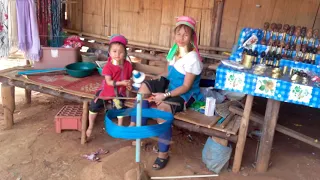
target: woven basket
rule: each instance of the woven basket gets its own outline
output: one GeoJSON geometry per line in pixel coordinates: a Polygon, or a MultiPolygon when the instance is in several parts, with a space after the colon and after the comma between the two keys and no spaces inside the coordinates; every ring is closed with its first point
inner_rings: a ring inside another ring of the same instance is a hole
{"type": "Polygon", "coordinates": [[[94,62],[98,60],[97,56],[93,53],[84,53],[80,55],[82,56],[82,62],[91,62],[96,63],[94,62]]]}

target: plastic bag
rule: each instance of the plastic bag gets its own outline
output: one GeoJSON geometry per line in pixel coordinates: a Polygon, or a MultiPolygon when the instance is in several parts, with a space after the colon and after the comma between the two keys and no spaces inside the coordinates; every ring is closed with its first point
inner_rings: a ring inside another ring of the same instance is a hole
{"type": "Polygon", "coordinates": [[[233,148],[224,146],[216,142],[210,137],[209,137],[206,142],[206,143],[202,152],[202,160],[206,165],[206,166],[209,170],[214,172],[218,174],[228,162],[231,156],[232,150],[232,149],[233,148]]]}
{"type": "Polygon", "coordinates": [[[225,96],[221,94],[221,93],[214,90],[213,87],[209,87],[207,88],[200,88],[200,91],[203,96],[204,96],[204,100],[208,97],[214,97],[212,98],[216,99],[216,103],[218,104],[222,103],[225,99],[225,96]]]}

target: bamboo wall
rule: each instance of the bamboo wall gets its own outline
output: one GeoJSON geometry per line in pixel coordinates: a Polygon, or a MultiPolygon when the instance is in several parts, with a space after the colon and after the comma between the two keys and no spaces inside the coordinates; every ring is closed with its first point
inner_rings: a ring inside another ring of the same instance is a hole
{"type": "MultiPolygon", "coordinates": [[[[194,17],[198,22],[197,26],[200,45],[209,46],[213,43],[211,36],[217,8],[216,3],[223,0],[72,0],[78,3],[67,4],[68,24],[67,28],[105,37],[115,33],[124,34],[129,40],[149,44],[158,45],[162,47],[169,47],[172,42],[172,32],[175,22],[175,17],[182,15],[188,15],[194,17]]],[[[236,41],[240,31],[244,27],[262,28],[264,22],[268,22],[285,23],[304,26],[311,28],[320,28],[320,15],[319,10],[320,0],[224,0],[224,5],[219,41],[219,47],[231,48],[236,41]]]]}
{"type": "Polygon", "coordinates": [[[199,39],[199,43],[202,45],[209,46],[211,42],[210,36],[213,26],[214,0],[129,0],[77,0],[77,3],[67,4],[68,29],[70,29],[103,36],[109,36],[116,33],[125,35],[130,40],[144,43],[157,45],[166,47],[170,47],[172,39],[172,33],[175,23],[175,19],[177,16],[184,15],[192,16],[197,21],[197,31],[199,39]]]}
{"type": "Polygon", "coordinates": [[[320,28],[320,15],[319,11],[320,0],[225,0],[219,43],[219,47],[231,47],[236,41],[240,31],[244,27],[262,28],[265,21],[266,22],[273,22],[285,24],[305,26],[308,28],[320,28]]]}

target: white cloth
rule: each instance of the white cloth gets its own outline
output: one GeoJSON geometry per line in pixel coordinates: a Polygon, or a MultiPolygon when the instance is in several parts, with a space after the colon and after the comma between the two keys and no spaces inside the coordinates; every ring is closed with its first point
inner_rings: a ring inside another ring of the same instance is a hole
{"type": "Polygon", "coordinates": [[[8,9],[9,23],[8,21],[9,30],[8,34],[9,38],[9,42],[10,50],[11,52],[17,50],[18,48],[18,33],[17,17],[16,4],[16,0],[9,0],[8,9]]]}
{"type": "Polygon", "coordinates": [[[180,59],[176,61],[175,56],[174,59],[171,61],[169,61],[169,65],[173,65],[176,70],[181,73],[185,75],[187,72],[192,74],[197,75],[201,74],[203,68],[203,64],[200,60],[198,55],[195,51],[191,51],[180,59]]]}

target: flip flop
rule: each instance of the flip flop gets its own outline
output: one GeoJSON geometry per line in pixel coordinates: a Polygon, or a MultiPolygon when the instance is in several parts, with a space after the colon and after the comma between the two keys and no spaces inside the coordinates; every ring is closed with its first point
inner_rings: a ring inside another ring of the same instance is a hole
{"type": "Polygon", "coordinates": [[[159,170],[164,168],[168,162],[170,157],[169,155],[166,159],[157,157],[157,158],[154,163],[153,165],[158,165],[158,167],[152,167],[153,170],[159,170]]]}

